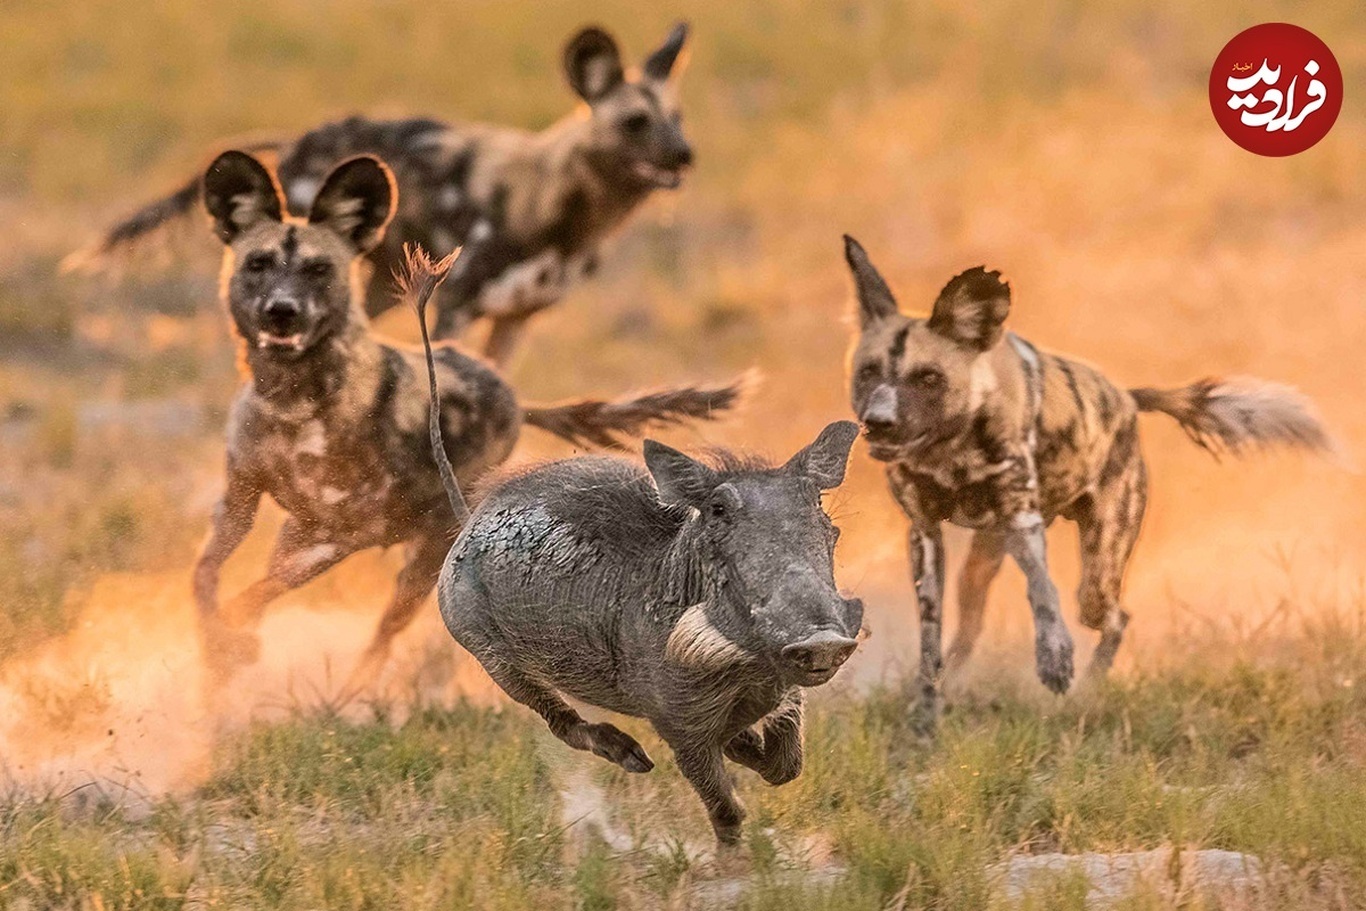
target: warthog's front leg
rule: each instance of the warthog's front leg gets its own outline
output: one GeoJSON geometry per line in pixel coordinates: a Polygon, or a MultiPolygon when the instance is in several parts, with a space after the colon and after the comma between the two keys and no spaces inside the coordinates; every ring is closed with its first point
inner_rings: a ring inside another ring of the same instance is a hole
{"type": "Polygon", "coordinates": [[[675,747],[676,759],[680,771],[693,787],[705,805],[716,837],[721,844],[728,846],[737,844],[740,840],[744,811],[735,793],[733,782],[725,767],[721,748],[714,741],[688,742],[675,747]]]}
{"type": "Polygon", "coordinates": [[[1034,618],[1036,634],[1036,662],[1039,679],[1053,692],[1061,694],[1067,690],[1073,677],[1073,642],[1060,613],[1058,592],[1049,575],[1046,556],[1045,524],[1038,512],[1025,512],[1014,517],[1007,532],[1006,545],[1008,551],[1026,576],[1028,597],[1034,618]]]}
{"type": "Polygon", "coordinates": [[[792,781],[800,775],[803,767],[803,695],[800,689],[794,687],[785,694],[783,700],[776,709],[762,720],[759,732],[749,727],[730,739],[723,751],[726,757],[757,772],[767,783],[777,786],[792,781]]]}
{"type": "Polygon", "coordinates": [[[942,609],[944,569],[944,554],[941,532],[938,523],[913,524],[909,537],[910,557],[920,619],[920,665],[917,681],[919,699],[912,725],[922,735],[932,734],[937,726],[940,708],[939,684],[942,673],[942,609]]]}

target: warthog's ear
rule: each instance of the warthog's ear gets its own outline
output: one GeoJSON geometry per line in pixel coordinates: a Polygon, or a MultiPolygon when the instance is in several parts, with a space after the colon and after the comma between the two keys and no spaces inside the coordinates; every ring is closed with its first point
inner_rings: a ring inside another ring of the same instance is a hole
{"type": "Polygon", "coordinates": [[[672,29],[662,45],[645,60],[642,70],[647,78],[657,81],[664,81],[669,77],[684,46],[688,35],[688,25],[684,22],[678,22],[672,29]]]}
{"type": "Polygon", "coordinates": [[[813,480],[823,490],[836,488],[843,482],[850,450],[859,433],[859,425],[851,421],[837,421],[825,427],[815,441],[792,457],[784,467],[785,471],[801,474],[813,480]]]}
{"type": "Polygon", "coordinates": [[[677,450],[648,438],[644,443],[644,459],[656,486],[660,502],[666,505],[679,504],[700,507],[720,482],[720,477],[712,469],[677,450]]]}
{"type": "Polygon", "coordinates": [[[347,240],[362,254],[378,245],[396,208],[397,186],[390,170],[379,158],[363,155],[345,161],[335,167],[326,178],[311,207],[308,218],[309,223],[328,228],[347,240]]]}
{"type": "Polygon", "coordinates": [[[223,243],[230,244],[242,231],[263,220],[282,221],[285,208],[283,194],[274,177],[257,159],[246,153],[234,150],[222,153],[210,165],[203,178],[203,202],[212,219],[215,232],[223,243]]]}
{"type": "Polygon", "coordinates": [[[849,235],[844,235],[846,260],[854,278],[859,306],[860,326],[865,327],[874,322],[898,314],[898,308],[891,291],[883,278],[873,265],[861,244],[849,235]]]}
{"type": "Polygon", "coordinates": [[[1003,325],[1010,309],[1011,295],[1009,284],[1001,280],[999,271],[987,271],[983,265],[961,272],[947,283],[935,303],[928,324],[929,328],[969,348],[981,351],[988,350],[1000,340],[1004,332],[1003,325]]]}
{"type": "Polygon", "coordinates": [[[569,84],[582,99],[591,104],[620,84],[625,77],[617,43],[606,31],[598,27],[590,26],[582,30],[569,41],[564,51],[564,67],[569,84]]]}

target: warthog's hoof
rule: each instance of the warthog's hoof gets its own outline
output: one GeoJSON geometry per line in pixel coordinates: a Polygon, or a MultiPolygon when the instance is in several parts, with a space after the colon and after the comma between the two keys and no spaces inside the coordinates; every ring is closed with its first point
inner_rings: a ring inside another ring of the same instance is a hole
{"type": "Polygon", "coordinates": [[[590,748],[593,753],[610,761],[633,773],[645,773],[653,770],[654,764],[639,743],[629,735],[609,723],[588,725],[586,730],[590,740],[590,748]]]}
{"type": "Polygon", "coordinates": [[[1064,628],[1041,632],[1036,641],[1036,655],[1037,673],[1040,680],[1048,689],[1057,694],[1064,694],[1068,689],[1074,676],[1073,659],[1073,645],[1070,636],[1064,628]]]}

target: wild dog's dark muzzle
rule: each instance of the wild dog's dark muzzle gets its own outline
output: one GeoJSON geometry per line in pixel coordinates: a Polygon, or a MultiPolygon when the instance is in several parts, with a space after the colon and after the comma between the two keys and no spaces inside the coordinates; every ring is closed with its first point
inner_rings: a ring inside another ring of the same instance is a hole
{"type": "Polygon", "coordinates": [[[293,297],[271,297],[261,309],[257,345],[261,348],[280,347],[296,350],[302,350],[306,330],[305,321],[305,310],[301,302],[293,297]]]}
{"type": "Polygon", "coordinates": [[[693,149],[685,142],[675,143],[664,156],[664,165],[675,170],[690,167],[693,163],[693,149]]]}
{"type": "MultiPolygon", "coordinates": [[[[901,432],[901,427],[896,390],[891,385],[883,384],[875,388],[865,404],[860,417],[868,442],[875,450],[880,446],[891,446],[898,443],[901,432]]],[[[878,452],[874,451],[875,458],[878,452]]]]}

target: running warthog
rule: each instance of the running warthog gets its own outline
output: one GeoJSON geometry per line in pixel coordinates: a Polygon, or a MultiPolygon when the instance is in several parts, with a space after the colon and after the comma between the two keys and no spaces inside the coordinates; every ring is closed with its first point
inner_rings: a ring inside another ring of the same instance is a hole
{"type": "MultiPolygon", "coordinates": [[[[645,467],[621,458],[586,456],[552,462],[500,480],[484,495],[446,558],[437,587],[441,613],[449,630],[510,697],[540,713],[556,736],[575,749],[591,751],[633,772],[648,772],[654,765],[639,743],[610,723],[588,723],[560,695],[648,720],[676,753],[677,765],[703,799],[719,842],[737,842],[743,815],[722,756],[757,771],[771,785],[791,781],[802,771],[802,687],[827,683],[854,650],[864,611],[861,601],[840,596],[833,577],[833,551],[839,533],[821,506],[821,492],[840,486],[858,426],[846,421],[832,424],[781,468],[720,454],[708,465],[653,440],[644,442],[645,467]]],[[[442,469],[457,514],[466,511],[452,472],[442,469]]],[[[433,423],[434,456],[440,465],[447,458],[433,423]]]]}

